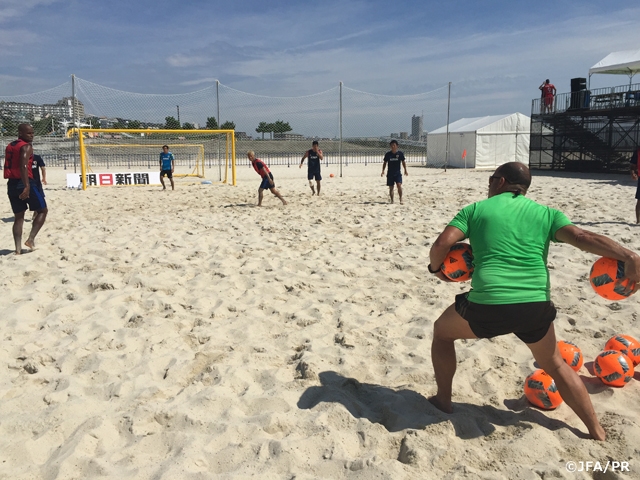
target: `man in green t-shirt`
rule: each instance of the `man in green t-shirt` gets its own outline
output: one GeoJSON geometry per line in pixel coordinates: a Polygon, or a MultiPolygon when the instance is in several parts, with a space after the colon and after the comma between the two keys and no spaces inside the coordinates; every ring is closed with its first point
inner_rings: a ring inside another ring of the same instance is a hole
{"type": "Polygon", "coordinates": [[[563,360],[558,351],[553,323],[557,312],[550,298],[550,282],[546,263],[550,241],[567,243],[588,252],[625,261],[625,275],[635,282],[640,281],[640,256],[605,237],[576,227],[559,211],[539,204],[524,197],[531,182],[531,174],[524,164],[513,162],[500,166],[489,178],[488,199],[469,205],[461,210],[438,237],[431,249],[429,271],[446,281],[439,268],[454,244],[468,237],[473,248],[474,270],[470,292],[455,296],[455,302],[444,311],[435,323],[431,354],[437,385],[437,394],[429,399],[434,406],[447,413],[452,413],[452,383],[456,368],[455,339],[489,338],[514,332],[530,349],[538,365],[553,378],[563,399],[583,421],[594,439],[605,440],[605,431],[599,423],[585,387],[577,374],[563,360]]]}

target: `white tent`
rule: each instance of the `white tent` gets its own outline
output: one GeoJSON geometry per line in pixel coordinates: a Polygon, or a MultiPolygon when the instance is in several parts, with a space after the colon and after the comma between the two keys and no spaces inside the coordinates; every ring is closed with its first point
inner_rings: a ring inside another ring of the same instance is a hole
{"type": "MultiPolygon", "coordinates": [[[[520,113],[481,117],[473,118],[464,118],[449,124],[449,155],[448,166],[463,168],[494,168],[507,162],[516,161],[529,164],[530,122],[530,117],[520,113]]],[[[427,140],[427,164],[440,165],[445,163],[447,128],[445,126],[428,133],[427,140]]]]}
{"type": "Polygon", "coordinates": [[[601,74],[622,74],[627,75],[631,78],[636,74],[640,72],[640,50],[632,50],[628,51],[624,51],[614,52],[608,55],[589,69],[589,76],[596,73],[601,74]]]}

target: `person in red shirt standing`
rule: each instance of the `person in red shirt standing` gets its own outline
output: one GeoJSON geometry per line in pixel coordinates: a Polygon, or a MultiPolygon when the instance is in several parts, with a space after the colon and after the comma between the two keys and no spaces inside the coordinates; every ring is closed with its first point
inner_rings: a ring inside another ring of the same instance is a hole
{"type": "Polygon", "coordinates": [[[19,124],[18,129],[18,140],[8,144],[5,151],[4,178],[8,179],[7,186],[7,191],[14,214],[13,234],[15,246],[15,255],[23,253],[21,247],[24,219],[27,208],[38,213],[33,222],[31,232],[24,244],[30,249],[35,249],[35,238],[45,221],[48,211],[41,185],[33,181],[32,165],[33,161],[33,151],[32,144],[34,136],[34,131],[32,126],[28,124],[19,124]]]}
{"type": "Polygon", "coordinates": [[[251,162],[251,164],[256,172],[263,178],[258,191],[259,194],[258,199],[258,206],[262,206],[263,192],[265,189],[269,189],[272,193],[282,201],[283,205],[288,204],[275,187],[275,184],[273,176],[266,164],[261,160],[255,157],[255,153],[252,151],[248,151],[247,156],[251,162]]]}
{"type": "Polygon", "coordinates": [[[546,81],[538,88],[542,91],[542,100],[543,104],[542,111],[544,113],[552,113],[553,109],[554,98],[556,93],[556,89],[554,85],[550,83],[549,79],[544,80],[546,81]]]}

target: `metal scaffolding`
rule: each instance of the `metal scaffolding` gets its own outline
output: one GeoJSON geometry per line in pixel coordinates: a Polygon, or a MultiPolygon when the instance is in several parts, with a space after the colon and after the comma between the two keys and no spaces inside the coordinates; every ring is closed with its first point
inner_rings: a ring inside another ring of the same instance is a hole
{"type": "Polygon", "coordinates": [[[640,97],[627,84],[626,91],[621,91],[621,87],[614,87],[603,92],[597,91],[579,92],[580,98],[576,101],[576,93],[558,95],[555,99],[551,113],[542,113],[542,99],[534,99],[532,106],[530,146],[530,168],[542,170],[559,170],[583,172],[629,172],[628,162],[631,154],[640,147],[640,97]]]}

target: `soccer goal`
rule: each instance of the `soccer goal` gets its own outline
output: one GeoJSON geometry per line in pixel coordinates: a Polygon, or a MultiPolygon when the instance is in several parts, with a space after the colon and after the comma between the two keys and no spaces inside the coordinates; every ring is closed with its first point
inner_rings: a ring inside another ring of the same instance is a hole
{"type": "Polygon", "coordinates": [[[144,175],[143,171],[159,172],[159,161],[163,146],[167,145],[175,160],[175,168],[174,177],[194,177],[205,178],[205,168],[217,183],[236,185],[236,159],[234,130],[163,130],[141,129],[103,129],[81,128],[78,132],[81,166],[81,178],[83,190],[92,185],[98,185],[90,179],[107,176],[106,172],[120,172],[116,176],[119,180],[108,184],[148,184],[148,175],[144,175]],[[131,176],[126,172],[135,172],[134,177],[136,183],[131,182],[131,176]]]}

